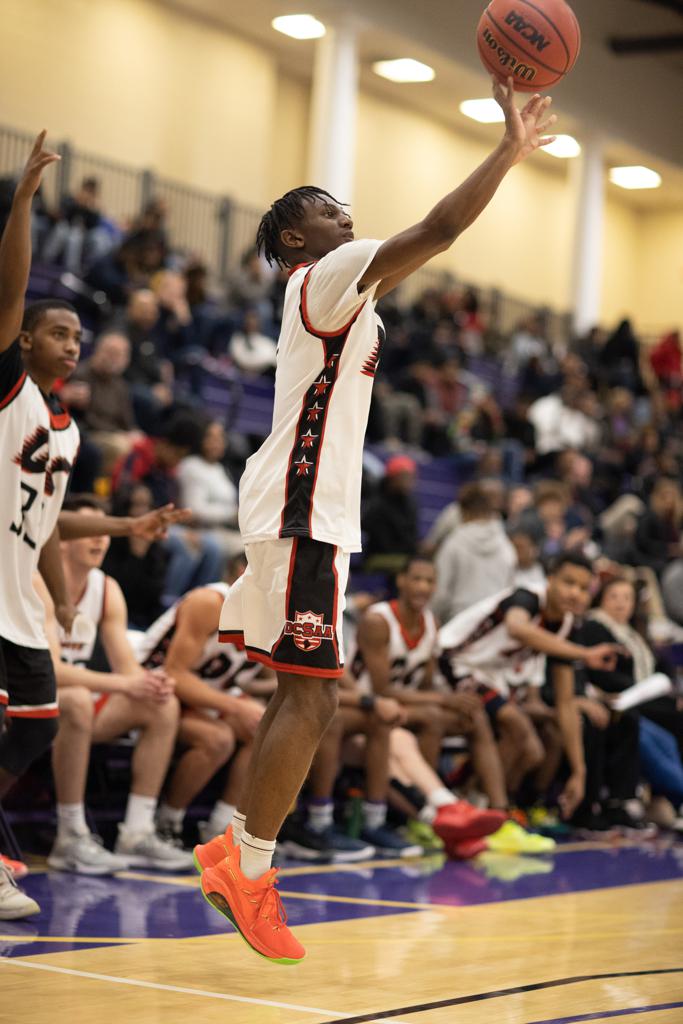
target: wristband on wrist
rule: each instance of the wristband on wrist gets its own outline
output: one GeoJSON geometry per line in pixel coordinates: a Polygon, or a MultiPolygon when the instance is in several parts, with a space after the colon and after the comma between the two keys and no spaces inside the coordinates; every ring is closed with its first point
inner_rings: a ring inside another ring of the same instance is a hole
{"type": "Polygon", "coordinates": [[[367,711],[373,711],[375,708],[375,698],[373,695],[365,694],[360,697],[359,705],[360,709],[367,711]]]}

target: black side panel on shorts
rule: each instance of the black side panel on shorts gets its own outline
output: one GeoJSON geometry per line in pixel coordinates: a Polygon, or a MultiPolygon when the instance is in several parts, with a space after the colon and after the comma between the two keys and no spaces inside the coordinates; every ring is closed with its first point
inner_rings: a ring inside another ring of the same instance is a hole
{"type": "Polygon", "coordinates": [[[337,550],[335,546],[303,538],[294,538],[287,594],[286,620],[283,633],[273,649],[271,656],[273,662],[284,671],[302,670],[303,674],[338,674],[340,667],[336,631],[338,584],[334,562],[337,550]]]}

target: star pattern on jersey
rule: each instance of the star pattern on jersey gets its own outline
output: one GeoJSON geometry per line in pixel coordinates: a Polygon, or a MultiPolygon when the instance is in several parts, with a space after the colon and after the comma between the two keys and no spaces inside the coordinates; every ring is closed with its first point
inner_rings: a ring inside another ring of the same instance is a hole
{"type": "Polygon", "coordinates": [[[330,386],[330,382],[323,376],[319,380],[315,381],[313,386],[315,395],[317,397],[324,394],[330,386]]]}
{"type": "Polygon", "coordinates": [[[307,411],[307,418],[309,422],[317,422],[320,415],[323,411],[323,407],[318,405],[316,401],[313,406],[309,407],[307,411]]]}
{"type": "Polygon", "coordinates": [[[297,476],[308,476],[309,469],[315,464],[307,461],[305,456],[305,454],[299,462],[295,462],[295,466],[297,467],[297,476]]]}
{"type": "Polygon", "coordinates": [[[310,449],[312,448],[319,435],[311,433],[310,427],[306,434],[301,435],[300,441],[303,448],[310,449]]]}

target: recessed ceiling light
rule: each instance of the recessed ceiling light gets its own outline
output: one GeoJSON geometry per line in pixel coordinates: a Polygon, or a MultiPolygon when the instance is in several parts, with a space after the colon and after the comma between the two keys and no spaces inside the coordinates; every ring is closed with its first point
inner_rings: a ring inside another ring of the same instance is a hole
{"type": "Polygon", "coordinates": [[[652,169],[642,166],[625,166],[612,168],[609,173],[609,178],[612,183],[622,188],[631,190],[644,189],[652,189],[660,187],[662,180],[660,175],[652,169]]]}
{"type": "Polygon", "coordinates": [[[486,98],[482,99],[475,99],[463,101],[459,106],[460,112],[469,118],[479,122],[487,124],[498,123],[503,123],[505,119],[503,111],[497,102],[492,98],[486,98]]]}
{"type": "Polygon", "coordinates": [[[301,40],[319,38],[325,35],[326,30],[325,25],[310,14],[295,14],[277,17],[272,20],[271,24],[274,29],[293,38],[301,40]]]}
{"type": "Polygon", "coordinates": [[[557,158],[568,159],[574,158],[579,156],[581,152],[581,147],[575,138],[569,135],[558,135],[553,143],[543,147],[541,151],[557,158]]]}
{"type": "Polygon", "coordinates": [[[401,58],[392,60],[380,61],[373,64],[373,71],[378,75],[394,82],[403,83],[430,82],[435,78],[435,72],[432,67],[410,58],[401,58]]]}

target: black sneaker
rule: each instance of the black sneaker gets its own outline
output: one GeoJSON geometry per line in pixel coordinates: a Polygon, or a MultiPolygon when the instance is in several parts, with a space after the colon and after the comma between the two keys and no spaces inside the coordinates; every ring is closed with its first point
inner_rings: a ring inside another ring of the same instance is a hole
{"type": "Polygon", "coordinates": [[[575,816],[571,821],[571,827],[576,832],[579,837],[587,839],[605,839],[611,834],[616,836],[617,830],[602,813],[587,812],[575,816]]]}
{"type": "Polygon", "coordinates": [[[374,847],[367,842],[349,837],[332,826],[322,831],[317,831],[300,822],[287,819],[278,838],[278,845],[291,858],[317,862],[350,863],[371,859],[375,853],[374,847]]]}
{"type": "Polygon", "coordinates": [[[604,817],[609,823],[610,827],[616,830],[622,835],[643,839],[654,838],[658,833],[657,827],[631,815],[625,805],[611,805],[604,808],[604,817]]]}

